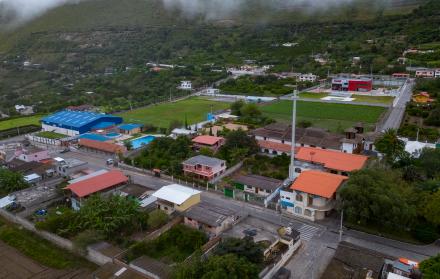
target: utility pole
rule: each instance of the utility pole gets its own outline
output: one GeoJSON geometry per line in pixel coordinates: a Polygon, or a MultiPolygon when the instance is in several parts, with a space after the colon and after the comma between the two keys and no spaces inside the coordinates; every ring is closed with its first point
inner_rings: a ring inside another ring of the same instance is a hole
{"type": "Polygon", "coordinates": [[[343,220],[344,212],[342,208],[341,215],[340,225],[339,234],[339,242],[343,241],[342,240],[343,228],[343,220]]]}
{"type": "Polygon", "coordinates": [[[296,87],[293,93],[293,102],[292,121],[292,131],[291,138],[292,136],[291,143],[291,160],[289,168],[289,178],[292,182],[295,177],[295,161],[294,163],[295,157],[295,149],[296,141],[295,143],[296,123],[296,116],[297,96],[297,89],[296,87]]]}

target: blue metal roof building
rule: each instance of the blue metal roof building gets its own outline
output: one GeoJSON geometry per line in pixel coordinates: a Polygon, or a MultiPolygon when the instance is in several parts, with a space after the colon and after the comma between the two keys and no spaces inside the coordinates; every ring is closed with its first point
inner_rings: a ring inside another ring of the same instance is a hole
{"type": "Polygon", "coordinates": [[[74,111],[64,110],[55,113],[42,119],[43,127],[44,130],[49,130],[48,126],[54,127],[54,130],[59,130],[58,128],[74,131],[80,134],[88,132],[92,130],[103,129],[120,124],[124,121],[121,117],[110,115],[90,112],[74,111]]]}
{"type": "Polygon", "coordinates": [[[119,128],[119,129],[127,131],[130,131],[137,128],[140,128],[144,125],[138,124],[123,124],[117,127],[119,128]]]}

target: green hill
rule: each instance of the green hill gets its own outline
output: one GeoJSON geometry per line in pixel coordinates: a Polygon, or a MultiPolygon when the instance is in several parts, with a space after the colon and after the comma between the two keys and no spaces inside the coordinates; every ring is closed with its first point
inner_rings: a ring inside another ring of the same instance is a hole
{"type": "MultiPolygon", "coordinates": [[[[281,5],[288,2],[281,0],[271,0],[276,8],[267,8],[268,0],[247,0],[240,11],[232,11],[213,18],[200,13],[187,18],[179,9],[166,9],[160,0],[90,0],[57,8],[13,30],[3,30],[0,36],[0,109],[7,112],[16,104],[35,105],[37,111],[47,112],[67,106],[89,103],[104,107],[107,111],[115,111],[148,104],[170,95],[183,94],[175,89],[180,80],[192,80],[196,86],[206,85],[225,75],[210,70],[243,63],[244,59],[252,59],[261,64],[270,64],[275,66],[274,70],[285,71],[311,72],[323,76],[328,72],[357,72],[361,69],[371,69],[376,73],[387,73],[404,70],[395,62],[405,48],[428,43],[440,42],[440,2],[436,0],[427,2],[422,0],[389,0],[388,5],[382,5],[383,0],[355,0],[346,4],[313,11],[309,7],[281,5]],[[144,64],[149,61],[185,65],[186,67],[158,73],[148,72],[144,64]],[[322,66],[313,60],[317,53],[330,61],[327,65],[322,66]],[[361,64],[353,66],[350,60],[355,56],[361,57],[361,64]],[[297,47],[281,47],[284,42],[297,42],[297,47]],[[24,61],[29,61],[37,66],[24,67],[24,61]],[[85,94],[91,91],[96,94],[85,94]]],[[[418,59],[428,65],[429,61],[418,59]]]]}
{"type": "Polygon", "coordinates": [[[189,18],[185,16],[178,9],[166,9],[161,0],[92,0],[81,2],[77,4],[69,4],[52,10],[40,17],[31,21],[16,29],[0,31],[0,51],[7,51],[14,47],[17,42],[32,34],[41,32],[82,31],[107,29],[120,30],[126,28],[134,28],[168,26],[182,27],[208,23],[223,26],[250,24],[269,24],[298,23],[310,21],[350,21],[371,19],[380,14],[388,15],[405,14],[410,12],[426,0],[389,0],[387,4],[382,4],[385,0],[356,0],[349,4],[342,4],[328,9],[314,10],[308,7],[300,6],[288,6],[281,0],[275,0],[274,8],[269,9],[263,4],[266,0],[247,0],[247,5],[242,5],[240,11],[226,14],[220,14],[219,18],[208,20],[201,14],[189,18]]]}

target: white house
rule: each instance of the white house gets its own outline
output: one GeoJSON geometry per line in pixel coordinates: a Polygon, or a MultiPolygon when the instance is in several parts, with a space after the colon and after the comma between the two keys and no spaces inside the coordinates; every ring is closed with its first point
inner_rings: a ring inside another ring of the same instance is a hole
{"type": "Polygon", "coordinates": [[[307,73],[309,74],[301,74],[299,77],[299,81],[304,82],[308,81],[309,82],[315,82],[317,80],[317,76],[311,73],[307,73]]]}
{"type": "Polygon", "coordinates": [[[156,204],[158,209],[165,211],[167,214],[171,214],[176,211],[183,212],[200,202],[200,196],[201,192],[197,190],[191,188],[176,184],[166,185],[151,195],[157,198],[156,204]]]}
{"type": "Polygon", "coordinates": [[[280,191],[280,204],[283,211],[312,221],[324,219],[335,206],[336,192],[348,177],[314,170],[308,170],[302,172],[288,189],[284,189],[280,191]]]}
{"type": "Polygon", "coordinates": [[[416,70],[416,77],[423,78],[434,78],[435,76],[436,71],[432,69],[418,69],[420,70],[416,70]]]}
{"type": "Polygon", "coordinates": [[[181,81],[181,83],[179,87],[177,88],[184,90],[192,90],[192,82],[190,81],[181,81]]]}

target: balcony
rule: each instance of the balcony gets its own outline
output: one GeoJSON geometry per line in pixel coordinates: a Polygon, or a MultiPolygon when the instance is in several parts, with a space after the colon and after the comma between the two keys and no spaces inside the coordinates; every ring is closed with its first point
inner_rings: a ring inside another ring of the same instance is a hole
{"type": "Polygon", "coordinates": [[[317,210],[322,211],[329,211],[335,208],[336,204],[336,200],[331,200],[326,203],[326,204],[321,206],[317,206],[312,204],[307,205],[306,207],[308,208],[317,210]]]}
{"type": "Polygon", "coordinates": [[[209,177],[214,175],[214,172],[211,170],[207,170],[203,168],[185,167],[184,168],[184,172],[192,173],[204,176],[208,176],[209,177]]]}

